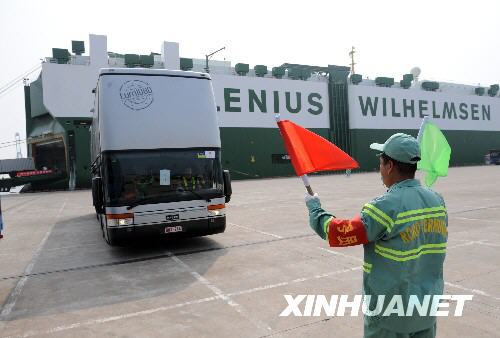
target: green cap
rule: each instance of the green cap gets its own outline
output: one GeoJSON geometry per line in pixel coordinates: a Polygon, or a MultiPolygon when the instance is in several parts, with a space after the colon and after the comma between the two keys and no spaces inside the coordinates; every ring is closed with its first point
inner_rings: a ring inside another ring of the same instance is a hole
{"type": "Polygon", "coordinates": [[[380,151],[395,160],[403,163],[416,164],[420,159],[420,148],[418,143],[416,139],[409,135],[402,133],[396,133],[389,138],[384,144],[374,143],[371,144],[369,148],[380,151]]]}

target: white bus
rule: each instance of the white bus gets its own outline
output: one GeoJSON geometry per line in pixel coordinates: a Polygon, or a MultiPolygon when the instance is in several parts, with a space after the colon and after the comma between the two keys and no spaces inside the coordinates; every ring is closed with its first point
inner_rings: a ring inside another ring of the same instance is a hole
{"type": "Polygon", "coordinates": [[[221,169],[221,146],[215,101],[210,76],[203,73],[163,70],[114,68],[101,69],[95,91],[95,99],[91,132],[92,184],[93,203],[106,241],[111,245],[121,245],[133,242],[139,235],[148,234],[170,236],[200,236],[224,232],[226,226],[225,203],[229,202],[232,193],[229,172],[221,169]]]}

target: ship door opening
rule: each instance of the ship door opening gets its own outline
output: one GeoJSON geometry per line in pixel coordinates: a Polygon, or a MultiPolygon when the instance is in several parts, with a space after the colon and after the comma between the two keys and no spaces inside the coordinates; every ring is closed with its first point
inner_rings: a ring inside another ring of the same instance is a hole
{"type": "Polygon", "coordinates": [[[52,170],[57,173],[67,173],[66,157],[65,152],[65,147],[64,143],[62,139],[54,139],[54,140],[38,143],[32,144],[32,155],[34,159],[35,165],[38,170],[43,170],[45,169],[52,170]]]}

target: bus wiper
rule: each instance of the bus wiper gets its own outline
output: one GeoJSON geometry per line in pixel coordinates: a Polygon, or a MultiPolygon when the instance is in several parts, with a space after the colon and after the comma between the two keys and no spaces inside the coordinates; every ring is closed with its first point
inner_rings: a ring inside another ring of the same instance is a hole
{"type": "MultiPolygon", "coordinates": [[[[163,202],[165,196],[153,196],[147,198],[141,199],[136,201],[127,207],[126,209],[129,210],[139,205],[145,204],[148,202],[153,201],[156,203],[162,203],[162,200],[163,202]]],[[[199,199],[205,200],[207,201],[211,199],[209,198],[205,197],[198,193],[194,191],[190,190],[185,190],[181,188],[180,188],[175,192],[182,194],[187,192],[190,193],[195,196],[199,199]]]]}
{"type": "Polygon", "coordinates": [[[161,203],[163,199],[161,198],[164,196],[154,196],[150,197],[138,200],[133,203],[127,207],[127,210],[129,210],[139,205],[145,204],[150,201],[154,201],[157,203],[161,203]]]}
{"type": "Polygon", "coordinates": [[[192,194],[200,199],[206,200],[206,201],[210,200],[209,198],[205,197],[198,193],[192,190],[184,190],[183,188],[179,188],[176,190],[180,193],[183,193],[188,192],[192,194]]]}

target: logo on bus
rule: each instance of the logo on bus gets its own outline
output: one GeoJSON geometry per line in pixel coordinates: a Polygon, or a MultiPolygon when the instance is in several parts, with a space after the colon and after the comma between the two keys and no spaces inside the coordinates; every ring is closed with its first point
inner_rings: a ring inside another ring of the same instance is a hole
{"type": "Polygon", "coordinates": [[[168,214],[170,215],[166,215],[166,221],[170,221],[179,220],[180,216],[179,218],[179,214],[168,214]]]}
{"type": "Polygon", "coordinates": [[[151,86],[146,82],[138,80],[131,80],[131,81],[124,82],[120,88],[120,97],[124,105],[129,108],[133,110],[141,110],[146,108],[150,106],[153,101],[153,92],[151,86]]]}

